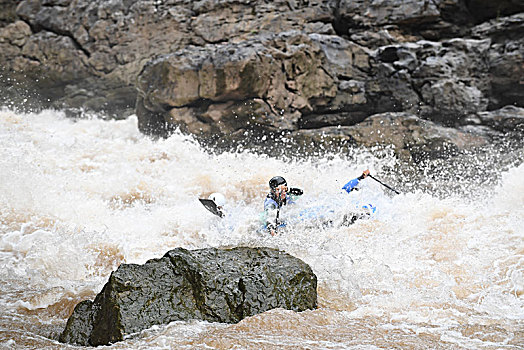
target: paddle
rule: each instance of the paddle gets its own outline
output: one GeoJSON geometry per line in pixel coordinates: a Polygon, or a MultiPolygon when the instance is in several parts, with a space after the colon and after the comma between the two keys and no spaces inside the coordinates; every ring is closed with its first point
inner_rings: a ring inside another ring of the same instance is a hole
{"type": "Polygon", "coordinates": [[[386,184],[374,177],[370,174],[368,174],[368,176],[390,190],[396,193],[396,194],[400,194],[400,192],[399,192],[388,185],[386,184]]]}
{"type": "Polygon", "coordinates": [[[199,200],[203,205],[206,209],[215,215],[222,217],[224,216],[223,212],[221,211],[213,200],[209,199],[205,199],[199,198],[199,200]]]}
{"type": "Polygon", "coordinates": [[[279,226],[279,215],[280,209],[282,205],[282,200],[279,196],[277,199],[277,204],[278,204],[276,216],[275,221],[275,231],[279,226]]]}

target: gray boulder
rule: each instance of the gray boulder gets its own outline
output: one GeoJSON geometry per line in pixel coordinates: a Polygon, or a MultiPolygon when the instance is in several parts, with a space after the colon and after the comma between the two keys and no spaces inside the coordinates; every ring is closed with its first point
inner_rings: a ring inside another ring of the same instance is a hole
{"type": "Polygon", "coordinates": [[[310,267],[299,259],[274,249],[241,247],[230,249],[220,249],[212,248],[190,251],[180,248],[169,251],[162,258],[150,260],[143,265],[124,264],[112,273],[108,281],[94,301],[83,301],[77,305],[60,337],[61,342],[82,345],[104,345],[123,340],[124,336],[143,330],[157,324],[166,324],[173,321],[196,319],[213,322],[236,323],[244,318],[276,308],[283,308],[296,311],[302,311],[317,308],[317,280],[310,267]]]}

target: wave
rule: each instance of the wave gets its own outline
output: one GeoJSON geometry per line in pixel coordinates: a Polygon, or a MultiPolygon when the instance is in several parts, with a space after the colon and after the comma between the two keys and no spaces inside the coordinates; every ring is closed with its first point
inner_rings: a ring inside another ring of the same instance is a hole
{"type": "Polygon", "coordinates": [[[451,337],[450,325],[471,324],[518,324],[524,317],[524,239],[524,168],[521,147],[503,153],[494,149],[449,160],[439,160],[417,165],[401,163],[386,150],[353,149],[349,154],[332,152],[319,155],[288,156],[280,154],[265,154],[249,149],[216,152],[205,147],[191,137],[177,132],[166,139],[152,140],[138,132],[136,116],[117,121],[98,118],[70,120],[62,112],[49,110],[33,114],[18,113],[3,109],[0,113],[0,255],[1,304],[10,312],[35,312],[48,309],[47,317],[63,320],[80,295],[88,297],[98,293],[111,271],[122,263],[142,263],[174,247],[199,248],[212,246],[263,245],[281,249],[306,261],[318,276],[321,311],[336,310],[338,317],[367,320],[377,317],[392,327],[415,327],[419,331],[429,324],[439,334],[451,337]],[[285,176],[289,185],[305,189],[304,201],[328,207],[347,181],[359,175],[366,168],[403,193],[397,196],[369,178],[363,181],[361,190],[350,194],[352,201],[374,201],[379,209],[375,217],[346,226],[299,225],[273,237],[257,230],[268,181],[274,175],[285,176]],[[222,221],[205,210],[197,200],[219,191],[227,197],[230,217],[222,221]]]}

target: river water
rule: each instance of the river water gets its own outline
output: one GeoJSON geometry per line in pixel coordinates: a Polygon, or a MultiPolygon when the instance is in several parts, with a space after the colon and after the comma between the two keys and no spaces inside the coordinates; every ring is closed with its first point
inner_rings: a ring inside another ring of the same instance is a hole
{"type": "Polygon", "coordinates": [[[267,246],[283,250],[309,263],[318,278],[319,309],[300,313],[279,309],[256,315],[233,325],[193,321],[156,326],[109,347],[121,349],[524,349],[524,169],[522,148],[496,154],[490,152],[468,155],[447,168],[438,163],[405,167],[389,154],[360,150],[347,153],[327,152],[305,157],[258,154],[252,151],[210,152],[189,137],[178,134],[156,141],[139,134],[135,116],[120,121],[92,118],[74,121],[55,111],[27,114],[0,110],[0,349],[65,349],[74,347],[56,341],[76,303],[94,297],[120,263],[143,263],[177,246],[192,249],[208,247],[267,246]],[[379,207],[373,218],[347,226],[296,225],[275,237],[257,231],[259,214],[267,189],[267,181],[276,174],[286,177],[289,185],[305,189],[304,202],[330,206],[342,185],[366,169],[404,193],[395,195],[370,178],[363,181],[361,190],[350,194],[352,201],[371,201],[379,207]],[[197,199],[218,190],[228,198],[228,216],[224,221],[208,213],[197,199]],[[409,172],[423,175],[409,180],[409,172]]]}

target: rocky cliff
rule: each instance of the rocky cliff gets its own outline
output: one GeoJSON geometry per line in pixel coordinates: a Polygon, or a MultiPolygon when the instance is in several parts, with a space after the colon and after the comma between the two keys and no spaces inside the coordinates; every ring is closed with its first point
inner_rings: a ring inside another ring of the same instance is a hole
{"type": "Polygon", "coordinates": [[[141,130],[147,133],[164,135],[174,127],[206,137],[216,134],[234,138],[271,133],[284,133],[306,142],[322,142],[326,138],[347,143],[397,145],[400,153],[415,159],[423,149],[437,147],[458,150],[488,143],[508,135],[508,130],[521,139],[524,114],[524,2],[512,0],[491,1],[483,0],[332,0],[324,1],[202,0],[109,1],[27,0],[19,2],[3,0],[2,6],[6,9],[0,32],[0,59],[2,66],[3,99],[25,104],[137,113],[141,130]],[[381,127],[385,122],[391,136],[404,132],[407,138],[401,142],[382,133],[368,134],[371,126],[381,127]]]}

